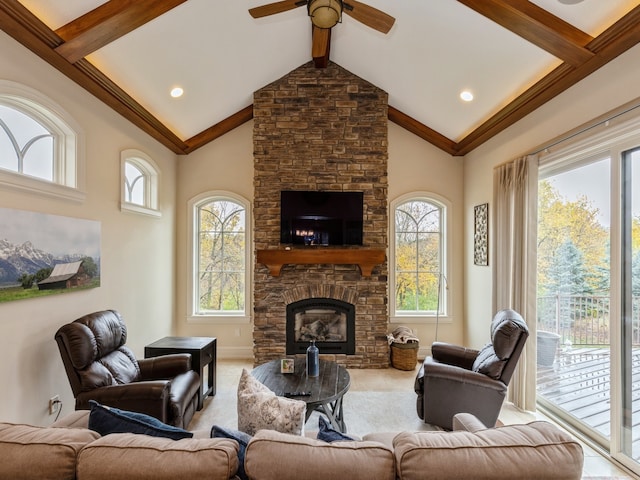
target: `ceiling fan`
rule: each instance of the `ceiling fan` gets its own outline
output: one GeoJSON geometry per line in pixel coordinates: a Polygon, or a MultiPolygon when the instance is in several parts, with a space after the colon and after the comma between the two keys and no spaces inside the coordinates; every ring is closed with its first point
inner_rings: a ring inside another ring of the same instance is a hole
{"type": "Polygon", "coordinates": [[[291,10],[305,5],[312,24],[312,55],[316,67],[323,68],[327,66],[329,55],[331,28],[342,21],[343,12],[367,26],[383,33],[388,33],[395,21],[393,17],[375,8],[355,0],[284,0],[249,9],[250,15],[254,18],[259,18],[291,10]]]}

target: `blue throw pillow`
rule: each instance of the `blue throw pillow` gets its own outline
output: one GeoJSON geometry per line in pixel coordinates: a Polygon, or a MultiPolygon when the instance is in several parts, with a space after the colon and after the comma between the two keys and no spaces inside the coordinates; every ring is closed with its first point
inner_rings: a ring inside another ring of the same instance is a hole
{"type": "Polygon", "coordinates": [[[193,437],[193,433],[187,431],[173,426],[168,425],[155,418],[145,414],[121,410],[116,408],[104,406],[93,400],[90,400],[91,407],[88,427],[103,436],[112,433],[128,433],[143,434],[158,437],[164,437],[176,440],[193,437]]]}
{"type": "Polygon", "coordinates": [[[319,431],[317,435],[317,439],[327,442],[342,441],[351,441],[355,440],[355,439],[336,430],[327,422],[323,416],[319,416],[319,431]]]}
{"type": "Polygon", "coordinates": [[[238,472],[235,474],[242,480],[249,480],[245,472],[244,466],[245,452],[247,445],[252,437],[248,434],[244,432],[232,429],[230,429],[214,425],[211,431],[211,438],[223,438],[232,439],[238,442],[240,448],[238,453],[239,467],[238,472]]]}

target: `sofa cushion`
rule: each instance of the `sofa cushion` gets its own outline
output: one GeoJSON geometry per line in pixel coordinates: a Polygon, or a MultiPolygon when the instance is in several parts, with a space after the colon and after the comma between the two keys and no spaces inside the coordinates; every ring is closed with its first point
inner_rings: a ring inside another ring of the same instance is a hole
{"type": "Polygon", "coordinates": [[[85,429],[63,428],[50,428],[8,423],[0,423],[0,450],[2,459],[0,463],[0,478],[19,480],[36,478],[40,480],[75,480],[77,454],[84,446],[100,437],[98,433],[85,429]]]}
{"type": "Polygon", "coordinates": [[[251,480],[320,480],[348,478],[352,480],[395,480],[393,451],[379,443],[363,441],[325,443],[324,441],[267,430],[261,430],[252,438],[247,447],[245,459],[245,470],[251,480]]]}
{"type": "Polygon", "coordinates": [[[212,480],[224,480],[234,477],[238,467],[238,443],[229,439],[184,439],[175,441],[167,438],[133,434],[112,434],[101,438],[84,447],[78,455],[77,480],[174,480],[180,478],[204,478],[212,480]]]}
{"type": "Polygon", "coordinates": [[[211,438],[228,438],[237,441],[239,445],[238,456],[238,469],[237,476],[242,480],[249,480],[245,473],[244,464],[246,447],[251,438],[251,436],[243,432],[236,430],[215,425],[211,428],[211,438]]]}
{"type": "Polygon", "coordinates": [[[250,435],[254,435],[259,429],[268,429],[298,435],[302,435],[304,431],[306,408],[306,402],[277,396],[273,392],[252,376],[247,370],[243,368],[237,391],[237,401],[238,429],[250,435]]]}
{"type": "Polygon", "coordinates": [[[583,455],[581,446],[568,435],[548,422],[533,422],[526,425],[515,425],[483,430],[475,433],[463,431],[449,432],[422,432],[416,433],[402,432],[395,437],[393,442],[396,461],[397,478],[403,480],[422,480],[456,478],[472,478],[476,480],[497,480],[502,479],[535,480],[539,479],[578,480],[582,477],[583,455]]]}
{"type": "Polygon", "coordinates": [[[103,436],[113,433],[130,433],[141,434],[159,437],[164,437],[176,440],[193,437],[193,433],[187,431],[173,426],[168,425],[155,418],[145,414],[127,411],[111,407],[104,406],[93,400],[89,400],[91,408],[88,427],[103,436]]]}

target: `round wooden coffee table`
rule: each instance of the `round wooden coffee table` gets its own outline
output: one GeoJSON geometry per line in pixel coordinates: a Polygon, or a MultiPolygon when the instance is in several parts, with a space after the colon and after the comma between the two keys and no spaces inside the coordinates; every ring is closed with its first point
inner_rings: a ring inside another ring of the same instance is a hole
{"type": "Polygon", "coordinates": [[[350,387],[350,375],[345,368],[332,361],[320,360],[319,365],[319,375],[315,377],[308,377],[306,373],[306,358],[295,359],[294,373],[281,373],[281,360],[274,360],[261,365],[254,368],[251,373],[254,377],[278,395],[305,401],[307,405],[305,422],[315,410],[325,414],[333,427],[341,432],[346,433],[346,426],[343,415],[343,397],[350,387]],[[292,395],[306,392],[309,396],[292,395]]]}

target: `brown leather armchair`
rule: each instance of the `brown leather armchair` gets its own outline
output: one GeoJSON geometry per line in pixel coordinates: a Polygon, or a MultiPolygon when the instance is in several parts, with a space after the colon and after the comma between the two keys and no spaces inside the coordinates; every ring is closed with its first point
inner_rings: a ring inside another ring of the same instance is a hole
{"type": "Polygon", "coordinates": [[[418,396],[416,405],[418,416],[427,423],[437,425],[451,431],[453,417],[458,413],[472,413],[489,428],[495,426],[511,378],[529,333],[527,326],[523,319],[517,312],[507,309],[497,313],[491,323],[491,341],[480,350],[476,350],[440,342],[432,343],[432,356],[425,359],[415,381],[414,388],[418,396]]]}
{"type": "Polygon", "coordinates": [[[191,356],[187,354],[177,354],[137,360],[130,349],[125,346],[127,335],[126,326],[120,314],[112,309],[89,314],[61,327],[55,336],[72,390],[76,400],[76,410],[90,409],[89,400],[94,400],[102,404],[126,410],[148,414],[168,424],[183,428],[187,427],[196,410],[201,383],[198,374],[191,369],[191,356]]]}

